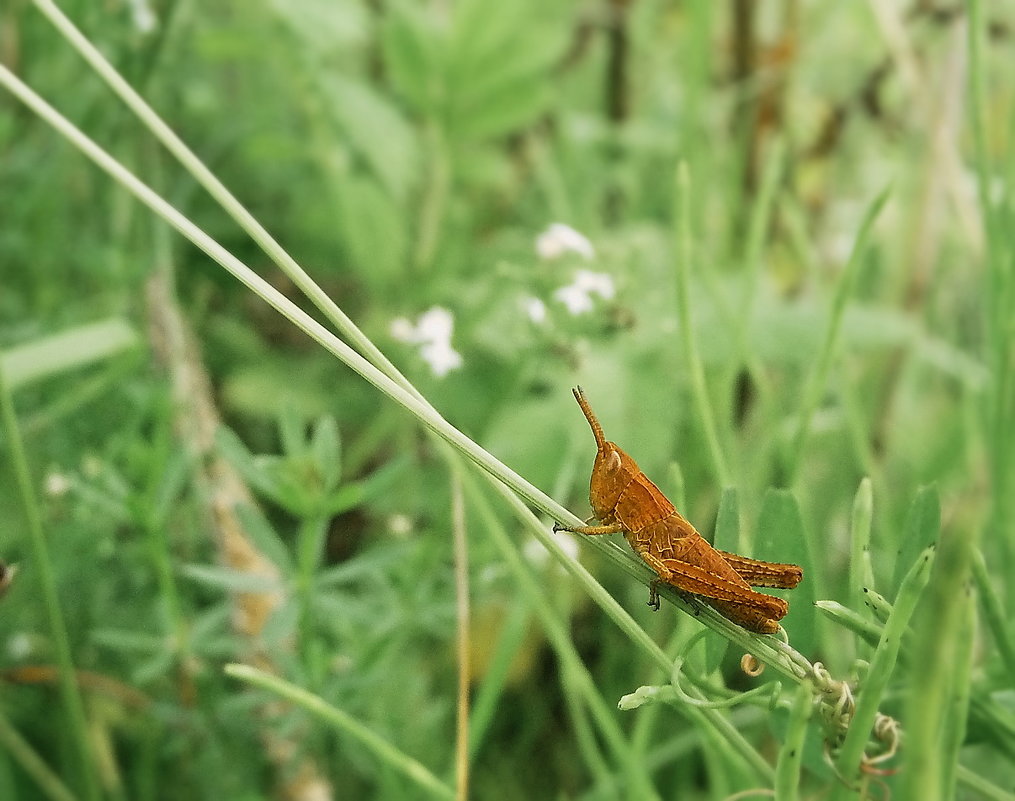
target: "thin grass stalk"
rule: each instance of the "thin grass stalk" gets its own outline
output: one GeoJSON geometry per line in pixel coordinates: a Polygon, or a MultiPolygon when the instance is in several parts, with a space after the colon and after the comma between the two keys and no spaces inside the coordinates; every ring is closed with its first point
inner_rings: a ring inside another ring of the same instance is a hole
{"type": "Polygon", "coordinates": [[[472,760],[482,746],[505,688],[510,667],[524,641],[531,615],[528,603],[522,598],[507,607],[498,639],[489,662],[473,699],[469,724],[469,755],[472,760]]]}
{"type": "Polygon", "coordinates": [[[978,549],[973,553],[972,566],[972,574],[983,610],[983,615],[988,628],[991,632],[996,647],[1005,664],[1008,675],[1015,676],[1015,647],[1002,601],[990,577],[982,551],[978,549]]]}
{"type": "Polygon", "coordinates": [[[829,600],[817,600],[815,605],[826,617],[859,637],[871,647],[876,647],[884,630],[882,625],[871,621],[866,617],[837,602],[829,600]]]}
{"type": "Polygon", "coordinates": [[[761,254],[772,218],[775,198],[778,192],[785,162],[786,148],[784,138],[778,137],[769,150],[756,200],[751,213],[746,242],[743,254],[743,291],[735,321],[737,346],[739,357],[738,362],[747,365],[762,402],[772,397],[772,387],[754,349],[749,347],[751,326],[753,320],[755,299],[764,291],[761,285],[762,265],[761,254]]]}
{"type": "Polygon", "coordinates": [[[894,606],[892,615],[885,627],[878,645],[871,659],[866,680],[857,698],[855,711],[836,761],[839,776],[851,782],[858,774],[866,745],[871,733],[882,697],[895,668],[903,636],[908,628],[910,619],[929,577],[933,562],[934,548],[925,549],[903,579],[894,606]]]}
{"type": "Polygon", "coordinates": [[[381,762],[412,781],[431,796],[455,801],[455,792],[421,763],[406,754],[351,716],[312,693],[278,677],[244,664],[227,664],[224,669],[226,674],[239,680],[268,691],[305,709],[340,732],[350,736],[362,744],[381,762]]]}
{"type": "MultiPolygon", "coordinates": [[[[991,467],[992,499],[987,540],[997,542],[1002,564],[1011,565],[1015,559],[1015,541],[1010,535],[1013,514],[1012,479],[1015,474],[1015,456],[1011,447],[1012,410],[1015,406],[1015,358],[1013,354],[1015,335],[1015,267],[1008,243],[1009,213],[992,200],[996,178],[991,166],[987,139],[988,113],[986,74],[987,22],[984,17],[982,0],[967,0],[969,46],[970,118],[974,148],[978,195],[985,236],[986,262],[985,290],[987,359],[991,367],[991,391],[986,410],[987,441],[991,467]]],[[[1008,593],[1006,604],[1009,615],[1015,608],[1015,593],[1008,593]]]]}
{"type": "MultiPolygon", "coordinates": [[[[614,772],[595,736],[595,730],[590,719],[590,711],[582,703],[582,693],[574,691],[573,686],[574,682],[571,668],[565,666],[561,672],[561,687],[564,703],[568,711],[570,722],[568,730],[573,737],[579,757],[589,771],[594,786],[602,786],[610,783],[614,772]]],[[[625,771],[621,771],[626,786],[630,775],[625,771]]],[[[629,762],[625,760],[620,764],[625,765],[629,762]]]]}
{"type": "Polygon", "coordinates": [[[1015,801],[1015,793],[1004,789],[1000,787],[971,769],[960,765],[957,770],[958,781],[966,788],[972,790],[988,801],[1015,801]]]}
{"type": "Polygon", "coordinates": [[[461,477],[453,468],[450,473],[456,610],[456,653],[458,676],[456,711],[455,786],[458,801],[467,801],[469,786],[469,703],[471,678],[470,649],[469,560],[468,554],[466,513],[461,477]]]}
{"type": "MultiPolygon", "coordinates": [[[[592,677],[578,655],[566,626],[549,602],[547,594],[530,567],[520,555],[518,545],[507,533],[494,513],[488,500],[470,475],[462,475],[464,489],[484,528],[505,560],[523,595],[535,613],[562,666],[571,688],[579,694],[581,703],[587,707],[618,763],[623,766],[630,766],[634,761],[629,753],[630,746],[616,721],[615,713],[604,700],[592,677]]],[[[642,791],[654,796],[655,792],[650,783],[644,781],[637,772],[628,778],[635,786],[642,785],[642,791]]],[[[546,529],[536,521],[536,527],[540,532],[546,529]]]]}
{"type": "Polygon", "coordinates": [[[775,797],[781,801],[796,801],[799,797],[799,789],[804,745],[809,719],[813,710],[814,702],[813,688],[809,682],[802,682],[794,694],[783,742],[777,761],[775,784],[775,797]]]}
{"type": "MultiPolygon", "coordinates": [[[[908,734],[906,744],[905,781],[910,790],[909,796],[924,801],[945,801],[955,789],[943,787],[942,770],[947,760],[956,761],[958,744],[948,735],[949,729],[964,728],[968,710],[971,654],[973,638],[968,618],[968,573],[974,532],[948,527],[941,539],[940,550],[920,614],[915,622],[911,647],[912,667],[908,673],[906,716],[908,734]],[[948,713],[961,714],[961,721],[952,719],[948,713]]],[[[948,770],[954,772],[954,764],[948,770]]]]}
{"type": "Polygon", "coordinates": [[[354,347],[388,376],[410,389],[411,384],[373,343],[219,180],[138,93],[127,82],[51,0],[33,0],[36,6],[134,114],[226,212],[262,249],[354,347]]]}
{"type": "Polygon", "coordinates": [[[14,763],[33,780],[40,793],[51,801],[78,801],[79,797],[70,791],[60,778],[41,757],[28,741],[26,741],[0,709],[0,747],[8,753],[14,763]]]}
{"type": "Polygon", "coordinates": [[[826,328],[816,362],[804,389],[798,415],[799,423],[786,461],[786,484],[794,483],[809,434],[811,421],[816,411],[827,383],[838,340],[846,304],[851,296],[873,226],[890,194],[890,187],[886,187],[869,206],[861,222],[853,248],[834,294],[826,328]]]}
{"type": "Polygon", "coordinates": [[[966,738],[973,679],[972,673],[975,656],[974,644],[977,627],[976,605],[970,588],[965,587],[958,602],[960,624],[957,631],[958,637],[954,650],[959,659],[952,676],[952,685],[948,700],[948,705],[939,758],[942,795],[945,801],[954,801],[956,797],[960,753],[966,738]]]}
{"type": "Polygon", "coordinates": [[[689,278],[692,268],[694,248],[691,224],[691,188],[689,171],[686,161],[682,161],[678,167],[676,179],[676,217],[674,227],[677,237],[677,255],[675,269],[677,306],[679,319],[681,346],[698,418],[705,437],[717,482],[722,488],[733,484],[719,440],[711,403],[708,396],[702,362],[698,348],[692,322],[689,278]]]}
{"type": "Polygon", "coordinates": [[[850,547],[849,580],[847,599],[850,604],[858,604],[862,602],[864,588],[872,588],[874,583],[870,550],[871,528],[873,508],[872,483],[869,477],[864,477],[861,481],[854,498],[850,526],[850,547]]]}
{"type": "Polygon", "coordinates": [[[42,518],[17,420],[13,399],[8,388],[2,363],[0,361],[0,415],[17,487],[24,509],[33,564],[57,662],[61,703],[69,723],[70,735],[78,764],[84,797],[90,801],[98,801],[100,793],[88,723],[83,700],[76,677],[67,625],[61,605],[48,544],[42,522],[42,518]]]}

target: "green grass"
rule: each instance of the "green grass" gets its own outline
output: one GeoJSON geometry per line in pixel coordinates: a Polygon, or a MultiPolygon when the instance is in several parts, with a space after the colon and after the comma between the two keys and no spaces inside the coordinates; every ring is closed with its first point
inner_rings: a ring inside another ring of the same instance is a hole
{"type": "Polygon", "coordinates": [[[1014,89],[1003,67],[1008,9],[967,4],[968,28],[917,12],[892,24],[860,7],[800,4],[798,16],[759,7],[759,51],[737,50],[737,24],[724,5],[648,1],[623,7],[624,32],[607,33],[583,3],[328,4],[162,8],[154,31],[91,4],[38,1],[0,12],[9,28],[0,132],[0,398],[3,408],[0,559],[20,567],[1,604],[0,798],[300,798],[319,786],[339,797],[656,798],[721,799],[753,791],[783,798],[1015,799],[1012,602],[1012,349],[1015,314],[1007,118],[1014,89]],[[651,573],[617,537],[579,540],[577,560],[550,523],[584,518],[593,442],[568,389],[580,382],[612,440],[620,443],[718,546],[805,567],[780,639],[751,634],[671,589],[659,614],[644,607],[651,573]],[[460,366],[439,377],[404,331],[434,306],[450,312],[460,366]],[[588,235],[596,255],[538,256],[534,241],[554,221],[588,235]],[[589,311],[572,315],[555,294],[583,269],[609,276],[613,291],[588,292],[589,311]],[[756,680],[739,670],[745,651],[768,665],[756,680]],[[527,316],[533,298],[544,303],[545,320],[527,316]]]}

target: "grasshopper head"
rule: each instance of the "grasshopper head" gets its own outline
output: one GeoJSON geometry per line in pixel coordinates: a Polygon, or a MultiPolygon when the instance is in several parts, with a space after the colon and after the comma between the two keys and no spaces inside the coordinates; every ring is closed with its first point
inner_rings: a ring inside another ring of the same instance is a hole
{"type": "Polygon", "coordinates": [[[614,443],[606,441],[602,444],[597,453],[592,472],[590,484],[590,502],[597,519],[605,521],[613,519],[613,513],[622,492],[640,471],[635,461],[614,443]]]}

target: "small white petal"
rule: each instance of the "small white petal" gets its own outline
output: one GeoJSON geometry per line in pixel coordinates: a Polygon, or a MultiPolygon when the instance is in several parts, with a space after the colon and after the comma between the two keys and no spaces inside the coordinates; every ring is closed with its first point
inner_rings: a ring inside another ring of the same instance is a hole
{"type": "Polygon", "coordinates": [[[575,277],[575,285],[579,287],[584,291],[590,294],[594,293],[599,295],[602,299],[611,299],[615,293],[615,289],[612,278],[609,274],[595,272],[584,270],[578,270],[575,277]]]}
{"type": "Polygon", "coordinates": [[[32,655],[34,649],[32,638],[27,634],[23,632],[18,632],[11,635],[7,641],[7,651],[12,660],[16,662],[24,659],[32,655]]]}
{"type": "Polygon", "coordinates": [[[409,343],[415,343],[419,341],[418,335],[416,329],[408,319],[404,317],[399,317],[392,320],[390,324],[389,330],[391,337],[399,341],[409,343]]]}
{"type": "Polygon", "coordinates": [[[577,315],[589,312],[593,309],[593,303],[591,298],[585,290],[575,284],[562,286],[553,292],[553,298],[564,304],[572,315],[577,315]]]}
{"type": "Polygon", "coordinates": [[[58,472],[52,472],[47,475],[45,479],[44,488],[45,494],[51,497],[59,497],[65,495],[70,488],[70,482],[66,475],[58,472]]]}
{"type": "Polygon", "coordinates": [[[421,316],[418,323],[417,331],[421,341],[430,342],[449,342],[453,329],[453,315],[448,309],[441,307],[432,307],[421,316]]]}
{"type": "Polygon", "coordinates": [[[403,538],[410,534],[413,528],[412,520],[408,515],[402,514],[394,514],[389,517],[387,522],[389,532],[396,537],[403,538]]]}
{"type": "Polygon", "coordinates": [[[129,2],[133,23],[137,31],[142,34],[147,34],[153,32],[157,26],[157,18],[147,0],[130,0],[129,2]]]}
{"type": "Polygon", "coordinates": [[[555,259],[568,252],[573,252],[588,260],[595,259],[595,252],[591,242],[588,238],[570,226],[562,223],[553,223],[536,239],[536,252],[542,258],[548,260],[555,259]]]}
{"type": "Polygon", "coordinates": [[[521,299],[522,307],[528,317],[533,323],[541,324],[546,321],[547,312],[545,303],[540,299],[532,296],[521,299]]]}
{"type": "Polygon", "coordinates": [[[547,231],[539,235],[536,240],[535,247],[536,252],[539,258],[548,261],[557,259],[564,254],[565,250],[557,238],[553,236],[551,232],[547,231]]]}
{"type": "Polygon", "coordinates": [[[433,342],[422,345],[420,350],[421,356],[430,366],[436,377],[444,377],[448,372],[460,368],[463,362],[461,355],[446,342],[433,342]]]}

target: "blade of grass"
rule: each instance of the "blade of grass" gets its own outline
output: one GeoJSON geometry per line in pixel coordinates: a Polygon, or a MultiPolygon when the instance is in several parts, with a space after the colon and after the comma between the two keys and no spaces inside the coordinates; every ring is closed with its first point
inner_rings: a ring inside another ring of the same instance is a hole
{"type": "Polygon", "coordinates": [[[332,726],[338,731],[354,738],[369,750],[380,761],[408,778],[431,796],[454,800],[456,793],[421,763],[399,750],[386,740],[345,712],[326,702],[318,696],[282,679],[248,665],[232,663],[225,666],[224,670],[227,675],[257,687],[264,689],[301,707],[332,726]]]}
{"type": "Polygon", "coordinates": [[[510,667],[524,641],[531,614],[527,602],[519,601],[508,608],[491,658],[484,672],[472,705],[469,732],[469,755],[473,760],[483,745],[492,720],[503,696],[510,667]]]}
{"type": "Polygon", "coordinates": [[[795,801],[799,796],[800,773],[808,721],[812,713],[814,702],[813,686],[809,682],[801,682],[794,695],[783,743],[777,761],[775,784],[775,797],[781,801],[795,801]]]}
{"type": "MultiPolygon", "coordinates": [[[[992,486],[989,530],[983,541],[997,544],[1001,564],[1010,565],[1015,561],[1015,544],[1006,533],[1011,530],[1014,504],[1015,454],[1011,445],[1012,408],[1015,403],[1015,378],[1012,358],[1015,340],[1015,270],[1010,251],[1007,204],[993,201],[1001,171],[991,167],[988,143],[988,117],[986,49],[988,21],[984,17],[982,0],[967,0],[969,46],[970,118],[979,201],[985,237],[985,335],[992,380],[986,406],[986,441],[990,457],[992,486]]],[[[1015,607],[1015,593],[1008,593],[1006,600],[1009,617],[1015,607]]]]}
{"type": "Polygon", "coordinates": [[[883,627],[870,621],[870,620],[851,609],[831,600],[817,600],[814,605],[829,619],[855,634],[871,646],[877,646],[883,631],[883,627]]]}
{"type": "Polygon", "coordinates": [[[957,636],[954,651],[959,660],[952,675],[941,745],[938,758],[940,769],[940,782],[943,798],[951,801],[955,799],[958,780],[959,755],[967,733],[973,679],[972,675],[977,618],[975,602],[969,588],[964,588],[959,604],[957,636]]]}
{"type": "Polygon", "coordinates": [[[977,548],[973,554],[972,572],[987,625],[991,632],[997,648],[1006,665],[1008,675],[1015,676],[1015,649],[1002,602],[993,583],[990,578],[982,551],[977,548]]]}
{"type": "MultiPolygon", "coordinates": [[[[487,499],[481,492],[471,476],[461,475],[464,489],[486,532],[500,552],[523,594],[537,616],[557,656],[561,661],[571,689],[579,694],[583,705],[587,707],[619,764],[630,766],[633,761],[628,753],[630,747],[617,723],[613,712],[604,701],[600,692],[578,655],[565,624],[551,605],[538,579],[520,555],[517,543],[508,535],[494,513],[487,499]]],[[[654,797],[655,791],[635,773],[628,778],[654,797]]],[[[545,528],[535,520],[535,528],[545,533],[545,528]]]]}
{"type": "Polygon", "coordinates": [[[863,589],[874,587],[874,580],[870,552],[871,525],[873,508],[872,485],[870,478],[866,477],[861,480],[854,499],[850,527],[850,547],[849,584],[847,598],[849,604],[861,604],[863,597],[863,589]]]}
{"type": "Polygon", "coordinates": [[[706,386],[703,367],[692,324],[689,279],[692,267],[694,247],[691,230],[691,190],[689,170],[686,162],[681,162],[677,169],[676,216],[673,227],[677,234],[676,285],[677,305],[683,354],[698,418],[705,437],[717,482],[721,487],[733,484],[720,444],[714,417],[706,386]]]}
{"type": "Polygon", "coordinates": [[[38,577],[38,582],[58,667],[61,704],[68,720],[81,778],[84,797],[90,801],[98,801],[100,794],[84,703],[76,679],[70,641],[53,570],[53,563],[43,527],[42,518],[17,420],[13,399],[9,390],[3,364],[0,362],[0,413],[11,462],[25,514],[32,557],[33,570],[38,577]]]}
{"type": "Polygon", "coordinates": [[[964,730],[968,713],[973,636],[976,623],[970,621],[968,582],[974,533],[951,524],[942,534],[938,556],[921,613],[914,622],[913,644],[910,649],[914,670],[909,671],[906,710],[907,728],[905,782],[913,790],[907,797],[930,801],[943,801],[954,793],[954,785],[944,786],[942,770],[953,775],[960,743],[955,743],[953,727],[964,730]]]}
{"type": "Polygon", "coordinates": [[[881,638],[871,660],[866,680],[858,695],[854,716],[849,726],[836,763],[839,775],[850,781],[858,774],[865,747],[871,733],[882,697],[896,665],[902,639],[917,603],[928,580],[935,550],[931,547],[926,549],[912,566],[901,584],[891,617],[884,628],[881,638]]]}
{"type": "Polygon", "coordinates": [[[468,799],[469,775],[469,692],[471,679],[470,650],[469,567],[468,555],[465,506],[461,479],[456,471],[452,470],[450,475],[451,489],[456,612],[456,644],[458,667],[458,684],[456,730],[455,773],[456,798],[460,801],[468,799]]]}
{"type": "Polygon", "coordinates": [[[794,482],[800,465],[801,457],[809,435],[811,422],[826,386],[837,344],[846,305],[852,294],[873,226],[890,194],[890,187],[886,187],[869,206],[861,222],[853,248],[834,294],[826,328],[816,361],[804,389],[798,415],[798,427],[790,448],[786,463],[786,483],[790,486],[794,482]]]}
{"type": "Polygon", "coordinates": [[[51,801],[77,801],[78,797],[70,791],[59,777],[10,723],[0,709],[0,745],[20,768],[24,772],[33,779],[40,792],[51,801]]]}
{"type": "Polygon", "coordinates": [[[36,6],[134,114],[217,202],[353,345],[385,374],[406,386],[410,386],[397,369],[327,294],[285,250],[127,82],[51,0],[33,0],[36,6]]]}

